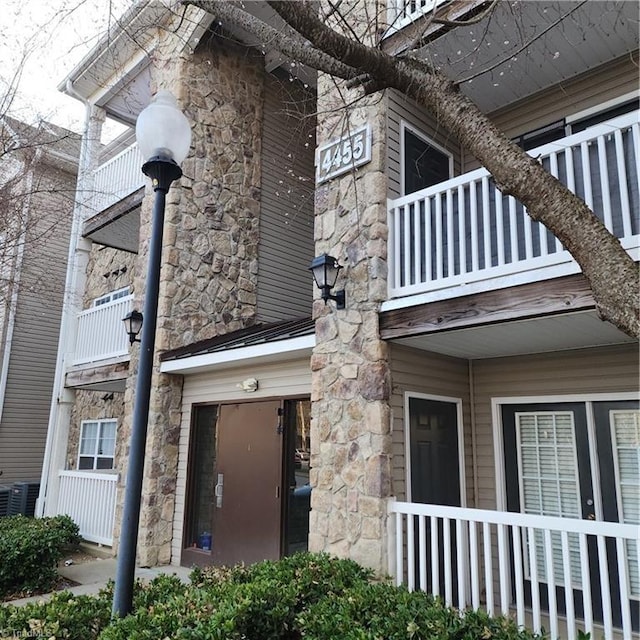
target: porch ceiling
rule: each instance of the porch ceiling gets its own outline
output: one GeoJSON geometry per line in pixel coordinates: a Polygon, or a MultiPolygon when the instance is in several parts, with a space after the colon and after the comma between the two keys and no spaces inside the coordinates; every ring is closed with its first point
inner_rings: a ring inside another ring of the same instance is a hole
{"type": "Polygon", "coordinates": [[[489,112],[638,49],[638,3],[617,0],[578,2],[533,2],[529,0],[519,0],[514,2],[499,2],[489,16],[477,24],[457,28],[422,48],[422,56],[460,82],[462,88],[484,111],[489,112]],[[464,81],[484,70],[487,72],[466,82],[464,81]]]}
{"type": "Polygon", "coordinates": [[[551,316],[449,331],[426,335],[395,339],[394,342],[416,348],[464,359],[478,359],[548,352],[625,343],[637,349],[637,342],[607,322],[602,322],[595,311],[584,311],[579,313],[551,316]]]}
{"type": "Polygon", "coordinates": [[[140,217],[140,205],[144,195],[144,188],[142,188],[117,203],[111,207],[87,220],[83,226],[83,236],[88,238],[97,243],[106,246],[134,253],[138,253],[139,243],[140,217]]]}

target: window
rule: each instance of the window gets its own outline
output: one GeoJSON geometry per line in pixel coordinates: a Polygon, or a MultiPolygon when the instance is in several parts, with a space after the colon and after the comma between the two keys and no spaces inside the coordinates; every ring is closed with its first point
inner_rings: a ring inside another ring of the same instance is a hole
{"type": "Polygon", "coordinates": [[[83,421],[81,425],[81,431],[78,461],[78,469],[82,470],[95,469],[102,470],[114,468],[116,429],[117,422],[114,418],[105,420],[83,421]]]}
{"type": "Polygon", "coordinates": [[[121,289],[116,290],[94,299],[93,306],[99,306],[125,297],[130,294],[130,287],[127,286],[121,289]]]}
{"type": "Polygon", "coordinates": [[[451,155],[405,123],[402,123],[401,128],[402,186],[404,195],[412,193],[447,180],[452,176],[453,159],[451,155]]]}
{"type": "MultiPolygon", "coordinates": [[[[640,412],[631,410],[613,410],[609,414],[613,447],[615,476],[618,489],[618,512],[621,521],[630,524],[640,525],[640,412]]],[[[633,598],[640,598],[640,565],[638,561],[638,543],[634,541],[627,541],[627,558],[630,576],[630,590],[633,598]]]]}
{"type": "Polygon", "coordinates": [[[640,101],[636,98],[631,100],[609,106],[603,105],[566,118],[527,132],[512,139],[516,144],[526,151],[533,149],[582,131],[606,121],[640,108],[640,101]]]}
{"type": "Polygon", "coordinates": [[[577,133],[596,125],[621,115],[631,112],[640,108],[640,99],[636,99],[599,111],[589,116],[573,120],[569,125],[571,133],[577,133]]]}
{"type": "Polygon", "coordinates": [[[567,135],[565,121],[561,120],[520,135],[512,140],[524,150],[528,151],[560,139],[567,135]]]}

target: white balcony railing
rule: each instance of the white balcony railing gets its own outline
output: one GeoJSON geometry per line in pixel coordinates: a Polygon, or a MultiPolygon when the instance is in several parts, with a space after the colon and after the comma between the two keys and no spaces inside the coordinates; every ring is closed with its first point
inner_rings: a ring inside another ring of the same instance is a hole
{"type": "Polygon", "coordinates": [[[637,620],[640,595],[640,569],[638,551],[640,532],[638,525],[400,502],[389,500],[390,538],[396,542],[390,570],[397,584],[406,583],[409,589],[421,589],[442,597],[447,603],[461,609],[485,609],[491,614],[515,615],[518,624],[539,631],[544,626],[553,638],[564,637],[575,640],[580,630],[594,634],[596,624],[607,638],[614,638],[614,628],[624,640],[632,638],[637,620]]]}
{"type": "Polygon", "coordinates": [[[90,471],[59,471],[60,483],[57,514],[68,514],[79,527],[81,535],[85,540],[111,546],[113,542],[113,534],[115,514],[117,482],[118,476],[112,473],[101,473],[90,471]]]}
{"type": "Polygon", "coordinates": [[[132,309],[133,296],[130,295],[105,304],[90,308],[80,312],[78,319],[78,329],[75,352],[72,361],[73,365],[85,364],[107,359],[129,357],[129,340],[123,324],[122,320],[132,309]]]}
{"type": "Polygon", "coordinates": [[[388,0],[387,18],[389,26],[388,35],[403,28],[419,18],[433,11],[440,5],[449,0],[388,0]]]}
{"type": "Polygon", "coordinates": [[[141,171],[143,159],[135,143],[97,168],[93,176],[93,188],[91,193],[87,195],[87,205],[91,215],[101,212],[145,185],[145,178],[141,171]]]}
{"type": "MultiPolygon", "coordinates": [[[[537,281],[578,272],[579,268],[570,255],[544,226],[531,220],[522,204],[512,197],[502,196],[486,169],[480,169],[389,202],[389,298],[420,294],[447,297],[466,294],[461,285],[473,292],[537,281]]],[[[636,251],[640,245],[640,214],[639,179],[640,127],[636,111],[531,151],[551,173],[583,199],[629,252],[636,251]]]]}

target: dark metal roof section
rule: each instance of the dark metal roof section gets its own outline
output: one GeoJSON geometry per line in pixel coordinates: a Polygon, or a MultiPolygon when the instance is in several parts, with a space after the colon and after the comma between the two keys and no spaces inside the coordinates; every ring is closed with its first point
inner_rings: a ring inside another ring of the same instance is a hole
{"type": "Polygon", "coordinates": [[[259,324],[227,334],[201,341],[182,347],[164,352],[160,356],[161,361],[176,360],[194,356],[269,343],[310,335],[315,332],[315,322],[310,318],[302,318],[283,322],[259,324]]]}

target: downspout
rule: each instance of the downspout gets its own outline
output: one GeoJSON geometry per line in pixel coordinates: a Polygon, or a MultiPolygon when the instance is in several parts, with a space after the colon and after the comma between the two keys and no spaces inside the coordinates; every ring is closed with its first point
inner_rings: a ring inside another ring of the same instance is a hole
{"type": "MultiPolygon", "coordinates": [[[[75,91],[71,80],[67,79],[66,92],[84,103],[86,111],[84,128],[79,157],[77,183],[69,245],[68,259],[56,362],[56,367],[39,494],[36,509],[36,516],[51,515],[56,505],[47,504],[47,499],[51,497],[51,479],[58,470],[54,468],[60,458],[60,447],[64,447],[66,457],[67,437],[61,442],[62,422],[66,419],[63,414],[65,403],[69,404],[73,399],[65,395],[71,393],[64,386],[67,356],[73,352],[76,337],[77,311],[77,288],[82,280],[79,276],[79,271],[83,268],[78,257],[80,251],[88,252],[88,248],[81,246],[83,242],[81,232],[85,217],[85,208],[84,199],[79,194],[92,192],[90,181],[95,162],[95,150],[99,141],[104,113],[75,91]]],[[[57,497],[57,482],[54,490],[57,497]]]]}
{"type": "Polygon", "coordinates": [[[3,352],[2,365],[0,372],[0,422],[1,422],[5,398],[11,352],[12,340],[14,331],[21,276],[21,272],[26,239],[27,221],[31,206],[34,171],[34,164],[38,162],[40,154],[38,149],[26,181],[27,197],[23,205],[20,226],[20,231],[16,239],[16,251],[15,262],[12,269],[13,272],[11,286],[12,291],[9,303],[7,327],[3,352]]]}
{"type": "Polygon", "coordinates": [[[479,508],[478,501],[479,497],[478,478],[477,453],[476,416],[475,395],[475,388],[473,360],[469,359],[468,364],[469,394],[470,400],[470,420],[471,434],[472,456],[473,482],[473,494],[474,508],[479,508]]]}

